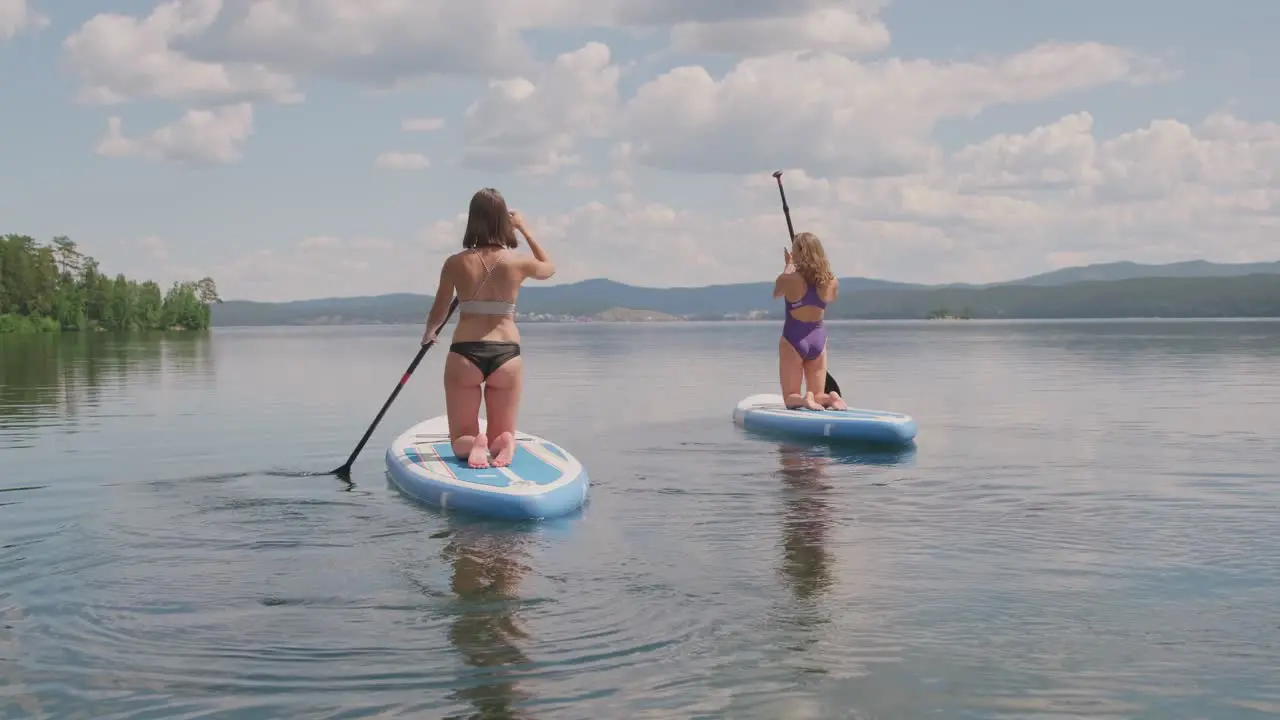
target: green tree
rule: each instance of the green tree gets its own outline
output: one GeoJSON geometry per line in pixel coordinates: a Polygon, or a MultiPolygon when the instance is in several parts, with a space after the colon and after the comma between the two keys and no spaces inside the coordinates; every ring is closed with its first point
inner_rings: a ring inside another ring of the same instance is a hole
{"type": "Polygon", "coordinates": [[[196,282],[196,288],[199,301],[206,305],[223,302],[218,294],[215,282],[212,278],[207,276],[196,282]]]}
{"type": "Polygon", "coordinates": [[[164,327],[164,321],[163,294],[158,284],[148,280],[140,285],[138,292],[135,310],[141,327],[151,329],[164,327]]]}
{"type": "Polygon", "coordinates": [[[60,274],[67,279],[73,278],[81,269],[84,257],[79,251],[75,242],[64,236],[58,236],[53,239],[52,244],[55,257],[59,266],[60,274]]]}
{"type": "Polygon", "coordinates": [[[213,279],[208,277],[192,282],[178,282],[165,294],[154,281],[136,282],[119,273],[113,278],[104,275],[95,259],[81,252],[76,243],[65,236],[56,237],[46,246],[25,235],[0,235],[0,333],[68,330],[207,329],[211,323],[210,304],[222,302],[213,279]]]}

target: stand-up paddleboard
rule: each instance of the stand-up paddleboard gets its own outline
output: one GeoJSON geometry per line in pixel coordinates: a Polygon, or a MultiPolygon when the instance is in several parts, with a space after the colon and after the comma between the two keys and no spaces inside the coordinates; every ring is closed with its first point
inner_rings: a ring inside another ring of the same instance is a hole
{"type": "MultiPolygon", "coordinates": [[[[583,505],[588,494],[589,478],[580,462],[564,449],[542,438],[517,432],[517,447],[510,465],[505,467],[471,468],[466,461],[455,457],[449,441],[447,417],[442,415],[421,422],[402,433],[386,451],[386,463],[391,479],[400,491],[417,501],[444,509],[510,519],[545,519],[567,514],[583,505]]],[[[480,428],[483,433],[487,422],[480,418],[480,428]]]]}
{"type": "Polygon", "coordinates": [[[733,413],[734,424],[747,430],[814,439],[894,445],[907,445],[914,440],[917,430],[915,421],[908,415],[884,411],[855,408],[819,411],[787,408],[781,395],[773,394],[758,394],[746,398],[739,402],[733,413]]]}

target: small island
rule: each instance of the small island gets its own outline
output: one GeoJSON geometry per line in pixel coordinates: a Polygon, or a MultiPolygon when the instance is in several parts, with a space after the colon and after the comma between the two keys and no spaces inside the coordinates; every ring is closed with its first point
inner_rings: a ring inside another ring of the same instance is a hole
{"type": "Polygon", "coordinates": [[[101,273],[97,260],[80,252],[73,240],[59,236],[45,246],[28,235],[0,235],[0,334],[76,331],[162,330],[167,331],[205,330],[211,326],[212,315],[210,305],[221,302],[213,279],[208,276],[197,281],[175,282],[166,292],[154,281],[139,282],[118,274],[113,278],[101,273]]]}
{"type": "Polygon", "coordinates": [[[961,310],[960,315],[952,314],[946,307],[931,310],[926,316],[926,320],[968,320],[972,319],[972,311],[967,307],[961,310]]]}
{"type": "Polygon", "coordinates": [[[678,321],[682,318],[666,313],[650,310],[615,307],[596,314],[594,319],[603,322],[665,322],[678,321]]]}

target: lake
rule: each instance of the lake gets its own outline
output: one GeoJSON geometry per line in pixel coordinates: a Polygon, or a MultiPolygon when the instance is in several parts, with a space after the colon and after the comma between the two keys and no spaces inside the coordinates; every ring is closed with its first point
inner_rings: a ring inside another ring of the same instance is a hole
{"type": "Polygon", "coordinates": [[[767,718],[1247,718],[1280,716],[1280,322],[940,322],[832,323],[832,369],[851,405],[911,413],[921,428],[915,449],[894,453],[855,452],[746,436],[731,423],[732,408],[744,395],[776,391],[778,323],[523,325],[527,385],[519,427],[564,445],[584,462],[594,482],[588,507],[573,517],[545,523],[504,524],[447,516],[401,497],[385,478],[382,452],[405,426],[443,411],[443,346],[431,350],[356,462],[350,484],[322,473],[343,463],[416,352],[421,327],[227,328],[201,336],[0,336],[0,718],[767,718]]]}

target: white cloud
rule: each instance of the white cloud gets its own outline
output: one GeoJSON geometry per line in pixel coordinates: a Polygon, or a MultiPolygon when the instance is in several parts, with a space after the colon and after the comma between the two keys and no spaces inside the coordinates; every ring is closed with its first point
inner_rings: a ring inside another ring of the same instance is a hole
{"type": "Polygon", "coordinates": [[[68,62],[86,84],[81,95],[91,102],[108,103],[143,98],[298,100],[294,76],[326,77],[381,87],[436,75],[498,77],[533,74],[539,65],[523,34],[529,30],[577,30],[607,28],[667,29],[675,49],[758,53],[778,49],[823,49],[841,52],[861,52],[883,48],[888,41],[887,29],[876,18],[881,0],[748,0],[709,2],[673,0],[373,0],[166,0],[144,19],[106,12],[91,19],[65,42],[68,62]]]}
{"type": "Polygon", "coordinates": [[[343,242],[340,238],[332,236],[312,236],[303,239],[297,243],[298,249],[305,250],[326,250],[339,248],[343,246],[343,242]]]}
{"type": "Polygon", "coordinates": [[[1025,135],[997,135],[979,144],[965,147],[956,154],[953,160],[961,169],[959,180],[962,187],[977,189],[1080,185],[1093,182],[1097,171],[1095,163],[1096,144],[1092,135],[1093,119],[1089,113],[1083,112],[1067,116],[1052,124],[1039,127],[1025,135]]]}
{"type": "Polygon", "coordinates": [[[158,260],[166,260],[169,256],[169,252],[167,244],[162,238],[152,235],[143,238],[138,244],[139,248],[151,258],[158,260]]]}
{"type": "MultiPolygon", "coordinates": [[[[1231,262],[1274,260],[1277,252],[1276,233],[1280,228],[1280,123],[1248,123],[1225,113],[1215,113],[1195,127],[1172,120],[1156,120],[1146,127],[1108,139],[1096,138],[1089,113],[1078,113],[1020,135],[1001,135],[961,149],[920,173],[892,178],[815,179],[798,170],[783,174],[797,226],[817,226],[822,233],[858,234],[857,251],[876,275],[925,281],[993,281],[1041,271],[1047,266],[1123,260],[1167,262],[1197,258],[1231,262]],[[921,267],[920,258],[931,258],[930,267],[921,267]]],[[[772,178],[762,174],[744,184],[753,196],[773,185],[772,178]]]]}
{"type": "MultiPolygon", "coordinates": [[[[1068,265],[1113,261],[1168,262],[1197,258],[1228,262],[1274,260],[1280,223],[1280,123],[1251,123],[1217,112],[1197,125],[1152,134],[1151,127],[1181,124],[1166,120],[1108,139],[1095,138],[1089,114],[1073,114],[1022,135],[1004,135],[960,149],[924,172],[892,178],[817,178],[800,169],[788,169],[783,177],[796,231],[815,231],[822,239],[838,273],[920,282],[999,281],[1068,265]],[[1121,176],[1144,172],[1145,168],[1179,168],[1180,176],[1154,195],[1101,201],[1094,194],[1121,176]]],[[[651,287],[769,280],[778,270],[787,234],[775,183],[767,172],[743,178],[739,199],[749,212],[712,212],[643,200],[626,193],[554,214],[524,209],[531,228],[558,265],[556,284],[601,276],[651,287]]],[[[376,254],[336,240],[306,241],[295,251],[242,259],[213,273],[228,297],[293,298],[337,293],[433,292],[422,268],[434,267],[459,247],[466,214],[427,223],[416,242],[401,242],[376,254]]]]}
{"type": "Polygon", "coordinates": [[[574,154],[576,135],[600,137],[610,130],[618,102],[619,69],[611,64],[609,47],[592,41],[576,51],[561,54],[541,73],[536,82],[520,77],[491,82],[487,91],[467,109],[464,119],[462,163],[467,167],[493,171],[517,170],[537,174],[550,173],[563,166],[576,164],[580,159],[574,154]]]}
{"type": "Polygon", "coordinates": [[[427,258],[422,248],[377,237],[340,238],[335,236],[312,236],[280,249],[263,248],[225,263],[216,263],[198,268],[186,268],[179,272],[172,270],[156,270],[163,276],[201,277],[207,275],[214,277],[223,298],[280,301],[314,297],[363,295],[402,291],[433,293],[438,272],[422,270],[428,261],[440,263],[444,256],[427,258]]]}
{"type": "MultiPolygon", "coordinates": [[[[751,277],[767,250],[780,258],[779,235],[762,229],[762,217],[719,218],[692,210],[677,209],[662,203],[639,201],[628,195],[621,195],[610,202],[593,201],[564,213],[548,214],[525,212],[526,220],[535,236],[557,265],[556,283],[604,276],[625,281],[662,285],[704,284],[726,276],[751,277]],[[723,239],[732,237],[742,252],[724,252],[723,239]]],[[[461,235],[466,222],[466,213],[427,225],[419,239],[428,254],[436,259],[461,249],[461,235]]]]}
{"type": "Polygon", "coordinates": [[[221,5],[220,0],[171,0],[159,4],[144,20],[112,13],[97,14],[63,42],[65,60],[82,80],[81,101],[98,104],[116,104],[136,99],[152,98],[200,102],[268,99],[293,102],[301,98],[294,88],[292,78],[251,62],[212,63],[196,61],[174,49],[173,44],[185,38],[197,36],[213,27],[221,5]]]}
{"type": "Polygon", "coordinates": [[[1280,123],[1246,123],[1223,111],[1211,115],[1196,128],[1172,119],[1153,120],[1148,126],[1099,143],[1092,133],[1092,116],[1086,112],[1071,115],[1022,135],[1000,135],[957,152],[952,160],[962,187],[1024,189],[1045,185],[1074,188],[1082,199],[1100,200],[1106,203],[1162,199],[1188,186],[1202,186],[1231,191],[1280,188],[1280,123]]]}
{"type": "Polygon", "coordinates": [[[1034,101],[1115,82],[1144,82],[1151,78],[1146,62],[1124,49],[1095,43],[1067,44],[1046,43],[1006,58],[942,64],[924,60],[862,63],[834,54],[787,53],[743,60],[720,80],[700,66],[678,67],[643,85],[626,106],[626,130],[637,161],[672,171],[749,173],[798,163],[819,175],[889,176],[917,172],[936,161],[938,152],[930,136],[937,122],[945,118],[971,116],[997,104],[1034,101]]]}
{"type": "Polygon", "coordinates": [[[398,245],[388,239],[372,236],[362,236],[347,240],[334,236],[311,236],[301,240],[296,245],[296,249],[304,251],[325,251],[340,250],[344,252],[383,251],[394,249],[398,245]]]}
{"type": "Polygon", "coordinates": [[[876,18],[883,0],[743,0],[712,2],[677,0],[431,0],[371,2],[367,0],[223,0],[222,22],[206,37],[188,44],[192,52],[212,60],[247,59],[290,73],[323,75],[383,85],[434,74],[505,76],[528,73],[537,64],[521,33],[533,29],[660,28],[669,30],[675,49],[757,52],[780,48],[834,49],[857,52],[884,48],[888,32],[876,18]]]}
{"type": "Polygon", "coordinates": [[[122,119],[114,116],[109,118],[107,131],[95,151],[100,155],[118,157],[134,156],[156,161],[164,161],[195,165],[206,164],[226,164],[238,161],[241,156],[241,149],[253,131],[253,113],[251,104],[241,103],[207,110],[189,110],[178,120],[143,137],[130,138],[123,134],[122,119]]]}
{"type": "MultiPolygon", "coordinates": [[[[1236,172],[1216,164],[1223,186],[1188,181],[1157,199],[1099,204],[1087,191],[1107,182],[1100,168],[1116,161],[1109,154],[1143,136],[1141,129],[1109,140],[1090,140],[1097,148],[1090,166],[1072,171],[1083,180],[1046,185],[1031,147],[1040,142],[1047,165],[1076,168],[1062,161],[1058,146],[1043,139],[1070,128],[1073,137],[1087,118],[1072,116],[1005,142],[1021,149],[1002,164],[995,142],[980,143],[958,151],[925,173],[889,178],[816,178],[797,168],[786,171],[784,180],[796,230],[816,232],[824,241],[837,273],[921,282],[998,281],[1068,265],[1127,259],[1146,262],[1168,262],[1199,257],[1228,262],[1275,260],[1275,237],[1280,228],[1280,191],[1275,174],[1236,172]],[[974,188],[973,177],[995,177],[1001,182],[974,188]],[[996,158],[980,158],[982,148],[996,158]]],[[[787,231],[774,181],[766,172],[743,179],[740,200],[753,209],[744,214],[711,212],[639,199],[625,192],[608,201],[591,201],[562,214],[524,210],[531,228],[558,266],[556,284],[601,276],[651,287],[769,280],[778,271],[787,231]]],[[[415,242],[389,245],[379,254],[333,239],[305,241],[294,251],[249,257],[212,271],[227,297],[285,299],[330,294],[366,294],[404,291],[433,292],[429,269],[459,249],[465,214],[428,223],[415,242]]],[[[1235,152],[1238,158],[1272,156],[1280,143],[1280,128],[1217,114],[1196,127],[1187,143],[1165,146],[1164,165],[1179,165],[1180,159],[1235,152]]]]}
{"type": "MultiPolygon", "coordinates": [[[[786,232],[770,170],[784,166],[796,227],[821,234],[840,272],[918,281],[995,280],[1041,271],[1048,265],[1111,260],[1274,259],[1280,220],[1280,124],[1248,122],[1221,111],[1197,123],[1158,118],[1115,137],[1099,137],[1086,105],[1038,128],[1019,128],[955,150],[942,147],[934,131],[945,120],[971,118],[998,106],[1067,99],[1107,85],[1139,85],[1172,77],[1163,65],[1125,48],[1096,43],[1044,43],[1010,55],[962,60],[858,59],[889,47],[880,0],[750,0],[711,2],[680,0],[416,0],[166,0],[142,18],[100,13],[65,40],[65,60],[82,81],[81,99],[102,104],[153,98],[201,107],[147,136],[125,137],[119,118],[111,118],[99,154],[196,163],[236,161],[254,128],[251,101],[294,101],[309,78],[333,78],[378,87],[437,74],[459,74],[482,91],[457,123],[459,143],[429,150],[438,165],[445,151],[473,171],[560,175],[554,183],[534,179],[529,185],[595,190],[598,199],[565,212],[539,213],[535,205],[522,208],[560,266],[557,282],[600,276],[654,286],[769,279],[786,232]],[[646,81],[599,41],[542,61],[535,58],[522,33],[530,29],[595,30],[633,27],[670,40],[670,51],[736,55],[721,72],[694,65],[671,68],[646,81]],[[743,208],[705,210],[683,200],[662,204],[636,197],[648,170],[741,176],[743,208]]],[[[421,268],[458,248],[462,218],[428,223],[420,242],[318,237],[210,270],[231,296],[293,297],[325,293],[424,290],[421,268]],[[385,261],[385,252],[423,261],[385,261]]],[[[413,170],[431,165],[422,153],[394,150],[373,160],[380,168],[413,170]]],[[[446,117],[404,118],[401,132],[433,132],[446,126],[446,117]]],[[[15,0],[0,0],[0,35],[15,22],[15,0]]]]}
{"type": "Polygon", "coordinates": [[[182,43],[186,53],[212,61],[245,60],[265,65],[285,73],[324,76],[382,86],[434,74],[485,75],[518,72],[532,65],[534,58],[519,34],[523,27],[515,0],[413,0],[307,0],[222,0],[219,22],[205,34],[182,43]]]}
{"type": "Polygon", "coordinates": [[[443,118],[435,117],[422,117],[402,120],[401,129],[405,132],[432,132],[440,129],[444,127],[446,122],[443,118]]]}
{"type": "Polygon", "coordinates": [[[26,0],[0,0],[0,40],[10,39],[24,31],[37,29],[45,27],[49,24],[48,18],[34,9],[26,0]]]}
{"type": "Polygon", "coordinates": [[[609,175],[610,182],[619,188],[624,190],[631,189],[633,182],[634,160],[634,150],[629,142],[620,142],[614,144],[610,150],[609,157],[611,168],[609,175]]]}
{"type": "Polygon", "coordinates": [[[566,186],[575,189],[593,189],[597,187],[601,184],[601,179],[594,175],[586,173],[574,172],[567,175],[564,181],[566,186]]]}
{"type": "Polygon", "coordinates": [[[719,22],[687,22],[676,25],[671,31],[672,48],[679,51],[709,51],[740,55],[759,55],[790,51],[831,52],[841,54],[858,54],[878,52],[888,48],[890,41],[889,29],[876,17],[881,5],[862,2],[831,6],[818,6],[800,14],[783,17],[758,17],[727,20],[719,22]]]}
{"type": "Polygon", "coordinates": [[[421,170],[430,167],[430,162],[427,157],[419,153],[399,152],[392,152],[381,153],[374,161],[377,168],[389,170],[421,170]]]}

